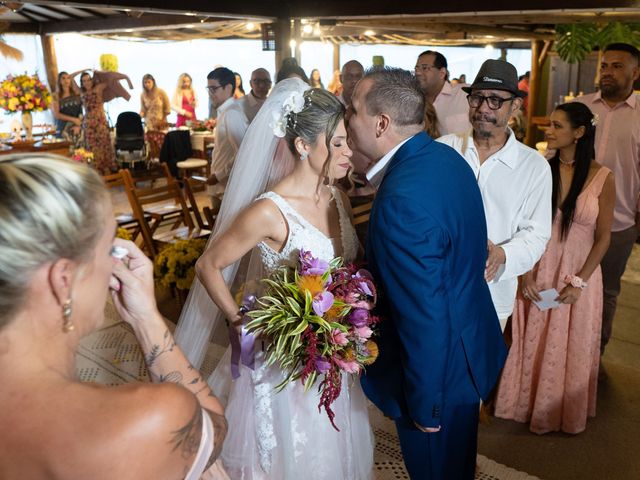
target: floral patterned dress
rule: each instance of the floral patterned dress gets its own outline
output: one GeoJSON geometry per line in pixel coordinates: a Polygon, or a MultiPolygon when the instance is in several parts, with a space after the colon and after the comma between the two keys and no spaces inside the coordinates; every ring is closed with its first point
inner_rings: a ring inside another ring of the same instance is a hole
{"type": "Polygon", "coordinates": [[[103,175],[108,174],[117,168],[115,161],[115,152],[112,144],[101,93],[93,89],[91,92],[85,92],[82,96],[82,100],[85,111],[85,115],[82,124],[82,129],[84,133],[86,148],[94,154],[94,164],[99,173],[103,175]]]}

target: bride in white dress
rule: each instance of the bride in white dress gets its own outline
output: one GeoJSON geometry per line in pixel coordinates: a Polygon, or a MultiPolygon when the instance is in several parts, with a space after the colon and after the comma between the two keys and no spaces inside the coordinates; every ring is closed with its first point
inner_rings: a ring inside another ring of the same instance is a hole
{"type": "MultiPolygon", "coordinates": [[[[241,316],[229,286],[265,277],[282,264],[295,265],[300,249],[311,251],[313,255],[328,261],[337,255],[353,262],[358,251],[358,241],[352,224],[348,199],[331,183],[347,174],[352,153],[347,144],[343,107],[334,96],[320,89],[311,89],[299,79],[289,79],[278,84],[248,130],[236,160],[212,240],[197,265],[198,276],[202,283],[194,285],[175,336],[194,364],[200,364],[213,327],[211,317],[203,321],[202,314],[217,317],[218,311],[240,330],[241,316]],[[274,134],[279,127],[290,152],[297,158],[292,160],[274,134]],[[252,202],[244,196],[239,199],[236,189],[253,190],[252,198],[266,190],[252,202]],[[285,103],[294,109],[298,113],[282,110],[285,103]],[[206,293],[216,306],[206,305],[206,293]],[[280,179],[267,187],[268,179],[280,179]],[[297,103],[290,95],[297,93],[297,103]]],[[[319,395],[315,387],[305,393],[300,382],[292,383],[279,393],[274,388],[285,378],[277,366],[265,367],[260,341],[256,341],[255,369],[241,366],[239,379],[231,381],[228,350],[209,380],[216,395],[227,400],[226,411],[229,429],[221,457],[231,479],[316,480],[356,480],[372,478],[373,437],[369,423],[366,401],[358,379],[344,374],[341,395],[332,406],[339,431],[335,430],[324,412],[319,411],[319,395]]]]}

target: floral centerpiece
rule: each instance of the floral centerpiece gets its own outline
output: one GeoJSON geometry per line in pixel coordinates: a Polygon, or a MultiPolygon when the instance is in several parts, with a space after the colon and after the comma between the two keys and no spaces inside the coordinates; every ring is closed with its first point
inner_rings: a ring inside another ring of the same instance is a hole
{"type": "Polygon", "coordinates": [[[71,156],[71,159],[79,163],[92,164],[94,157],[93,153],[83,148],[79,148],[74,150],[71,156]]]}
{"type": "Polygon", "coordinates": [[[192,131],[197,132],[203,132],[212,131],[216,124],[216,119],[207,119],[203,121],[197,120],[187,120],[186,124],[192,131]]]}
{"type": "Polygon", "coordinates": [[[40,80],[37,74],[31,76],[26,74],[16,76],[10,75],[0,84],[0,107],[10,113],[23,112],[42,111],[47,110],[51,102],[51,95],[47,87],[40,80]]]}
{"type": "Polygon", "coordinates": [[[372,327],[378,322],[378,318],[370,313],[376,302],[376,289],[368,271],[356,268],[353,264],[343,266],[343,260],[338,257],[329,262],[314,258],[310,252],[302,250],[300,254],[298,266],[294,269],[283,267],[263,281],[266,286],[265,294],[257,300],[255,308],[247,313],[250,320],[246,326],[247,330],[269,339],[265,360],[268,366],[277,363],[287,377],[276,387],[281,391],[288,383],[300,380],[303,384],[306,392],[322,376],[318,388],[320,395],[319,411],[323,407],[336,431],[331,404],[340,396],[343,373],[358,374],[365,366],[374,362],[378,354],[377,344],[371,339],[373,332],[372,327]]]}
{"type": "Polygon", "coordinates": [[[155,258],[154,263],[154,275],[159,284],[166,287],[174,287],[180,290],[188,290],[193,282],[195,275],[195,264],[197,260],[203,253],[206,243],[206,239],[189,239],[187,240],[180,240],[170,244],[163,248],[155,258]]]}

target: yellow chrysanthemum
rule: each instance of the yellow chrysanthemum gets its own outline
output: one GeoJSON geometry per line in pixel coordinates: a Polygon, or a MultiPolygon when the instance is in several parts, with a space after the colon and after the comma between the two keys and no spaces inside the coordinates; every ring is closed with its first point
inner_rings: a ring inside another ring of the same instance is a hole
{"type": "Polygon", "coordinates": [[[344,360],[349,362],[357,360],[356,359],[356,355],[355,351],[351,348],[349,348],[345,350],[343,354],[343,358],[344,360]]]}
{"type": "Polygon", "coordinates": [[[374,341],[370,340],[368,340],[365,344],[365,346],[371,355],[365,360],[363,362],[364,365],[369,365],[373,363],[377,358],[379,354],[379,350],[377,345],[374,341]]]}
{"type": "Polygon", "coordinates": [[[307,290],[311,295],[312,297],[323,292],[324,288],[322,277],[317,275],[308,275],[306,276],[301,276],[297,283],[298,287],[302,293],[306,295],[307,290]]]}

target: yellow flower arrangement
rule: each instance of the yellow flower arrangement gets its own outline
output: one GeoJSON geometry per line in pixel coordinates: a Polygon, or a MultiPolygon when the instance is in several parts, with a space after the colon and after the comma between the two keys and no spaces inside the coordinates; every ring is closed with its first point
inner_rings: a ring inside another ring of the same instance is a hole
{"type": "Polygon", "coordinates": [[[188,240],[180,240],[174,243],[167,245],[156,257],[154,263],[154,275],[159,284],[166,287],[174,287],[181,290],[189,290],[195,276],[195,264],[197,260],[203,253],[206,243],[205,239],[190,239],[188,240]]]}
{"type": "Polygon", "coordinates": [[[74,149],[71,159],[75,161],[80,163],[91,164],[93,161],[94,157],[93,153],[83,148],[74,149]]]}
{"type": "Polygon", "coordinates": [[[129,231],[126,229],[122,227],[117,227],[116,233],[116,237],[122,239],[131,241],[132,237],[129,231]]]}
{"type": "Polygon", "coordinates": [[[16,76],[10,75],[0,83],[0,107],[9,113],[39,111],[47,110],[51,102],[51,95],[47,87],[40,80],[37,74],[32,76],[25,74],[16,76]]]}

